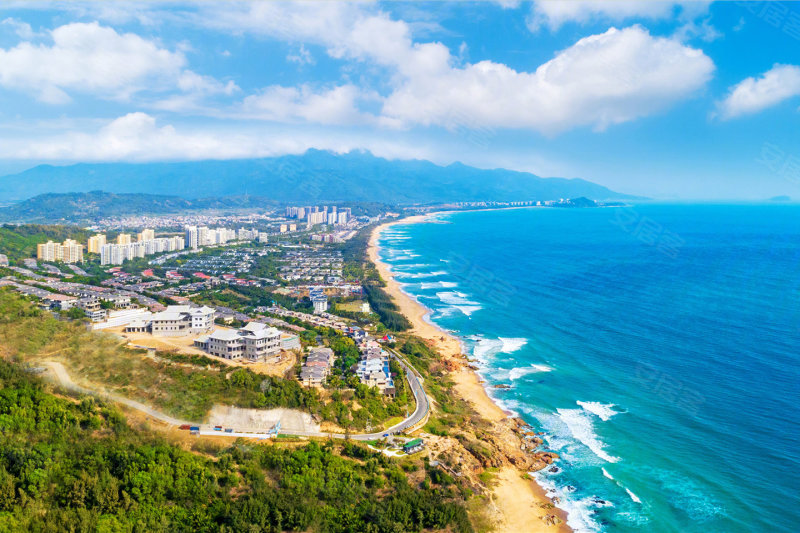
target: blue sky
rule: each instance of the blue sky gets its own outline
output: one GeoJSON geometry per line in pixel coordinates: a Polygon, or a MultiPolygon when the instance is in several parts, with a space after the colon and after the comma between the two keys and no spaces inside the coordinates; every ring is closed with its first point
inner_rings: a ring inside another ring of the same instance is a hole
{"type": "Polygon", "coordinates": [[[311,147],[339,152],[364,149],[386,158],[424,158],[444,165],[456,161],[484,168],[506,167],[548,176],[582,177],[623,192],[663,199],[763,199],[777,195],[800,196],[800,4],[757,2],[506,2],[467,3],[279,2],[234,3],[6,2],[0,6],[0,172],[16,171],[42,162],[194,160],[268,156],[302,152],[311,147]]]}

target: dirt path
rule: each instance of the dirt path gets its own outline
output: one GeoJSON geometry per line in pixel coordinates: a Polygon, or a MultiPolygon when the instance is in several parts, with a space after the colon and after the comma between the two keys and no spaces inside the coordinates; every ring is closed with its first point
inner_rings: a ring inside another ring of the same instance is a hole
{"type": "Polygon", "coordinates": [[[49,368],[54,374],[59,383],[66,389],[75,391],[84,394],[99,396],[127,406],[140,411],[153,418],[174,426],[178,426],[186,424],[194,425],[197,423],[177,419],[154,409],[140,402],[113,393],[97,391],[83,387],[74,383],[66,369],[62,363],[51,361],[46,361],[42,364],[49,368]]]}

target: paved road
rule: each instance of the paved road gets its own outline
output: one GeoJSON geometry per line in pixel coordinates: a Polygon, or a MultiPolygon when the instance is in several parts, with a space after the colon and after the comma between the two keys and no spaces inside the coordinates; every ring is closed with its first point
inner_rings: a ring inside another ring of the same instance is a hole
{"type": "MultiPolygon", "coordinates": [[[[112,393],[102,392],[86,388],[75,384],[67,371],[61,363],[49,361],[43,364],[52,370],[56,377],[63,387],[84,394],[99,396],[123,404],[140,411],[156,419],[175,426],[185,425],[200,426],[199,434],[232,437],[269,438],[273,435],[269,431],[257,432],[233,432],[229,433],[217,431],[210,426],[205,426],[196,422],[186,421],[177,419],[134,400],[112,393]]],[[[389,350],[390,356],[403,367],[410,387],[415,397],[416,408],[412,414],[400,423],[386,430],[378,432],[365,434],[352,434],[348,437],[354,440],[372,440],[379,439],[385,434],[397,434],[420,424],[426,420],[430,411],[430,403],[421,383],[421,377],[414,368],[407,364],[403,358],[393,351],[389,350]]],[[[305,432],[292,431],[291,435],[314,437],[346,438],[347,435],[339,433],[305,432]]]]}

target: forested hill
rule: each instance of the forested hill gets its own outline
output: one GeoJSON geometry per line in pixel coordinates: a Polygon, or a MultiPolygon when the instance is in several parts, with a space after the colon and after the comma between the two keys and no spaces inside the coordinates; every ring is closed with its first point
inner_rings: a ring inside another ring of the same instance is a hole
{"type": "MultiPolygon", "coordinates": [[[[401,463],[353,441],[334,442],[259,443],[245,440],[222,442],[199,438],[176,445],[143,427],[133,430],[115,407],[88,396],[69,398],[54,395],[39,378],[0,357],[0,532],[124,531],[217,533],[244,532],[276,533],[289,531],[323,533],[365,532],[374,533],[437,531],[468,533],[472,531],[465,508],[465,493],[455,478],[412,457],[401,463]]],[[[37,352],[65,325],[5,288],[0,288],[0,353],[37,352]],[[30,323],[41,325],[31,334],[30,323]]],[[[68,341],[73,350],[81,341],[68,341]]]]}
{"type": "Polygon", "coordinates": [[[457,163],[441,166],[422,160],[387,160],[363,151],[340,154],[310,149],[305,154],[256,159],[182,162],[77,164],[66,166],[41,165],[18,174],[0,177],[0,202],[20,201],[43,193],[64,193],[102,190],[117,193],[137,193],[175,195],[187,198],[200,198],[248,195],[265,197],[278,202],[303,203],[352,201],[400,204],[481,201],[553,200],[583,196],[596,200],[625,199],[630,197],[582,179],[542,178],[529,173],[501,169],[485,170],[457,163]]]}
{"type": "Polygon", "coordinates": [[[249,196],[236,196],[216,198],[198,198],[188,199],[176,196],[159,195],[136,193],[112,193],[100,191],[56,194],[52,193],[42,194],[7,207],[0,208],[0,222],[31,222],[66,223],[115,216],[122,216],[134,214],[168,214],[201,210],[263,209],[276,204],[265,198],[249,196]]]}
{"type": "Polygon", "coordinates": [[[11,225],[0,226],[0,253],[5,254],[14,263],[23,259],[36,256],[37,244],[50,240],[61,242],[67,239],[73,239],[83,243],[94,233],[75,226],[26,224],[17,226],[11,225]]]}

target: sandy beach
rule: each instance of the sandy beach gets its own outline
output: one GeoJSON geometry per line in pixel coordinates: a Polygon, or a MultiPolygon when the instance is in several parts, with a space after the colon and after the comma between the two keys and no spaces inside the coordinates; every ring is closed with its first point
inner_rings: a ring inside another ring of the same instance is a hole
{"type": "MultiPolygon", "coordinates": [[[[386,285],[385,289],[399,309],[412,323],[411,333],[430,342],[444,358],[451,360],[458,369],[451,373],[458,394],[472,404],[479,415],[491,422],[498,422],[510,417],[488,395],[479,376],[467,366],[459,339],[426,321],[429,310],[402,291],[386,264],[380,261],[378,241],[382,232],[396,224],[422,223],[429,215],[418,215],[383,224],[375,228],[370,237],[367,253],[369,258],[375,265],[386,285]]],[[[537,532],[566,532],[571,531],[565,524],[565,514],[559,510],[548,512],[559,515],[564,522],[556,526],[547,525],[539,516],[546,514],[543,508],[552,504],[542,488],[523,472],[513,467],[505,467],[498,472],[492,497],[493,502],[502,518],[496,526],[495,531],[506,533],[537,532]]]]}

